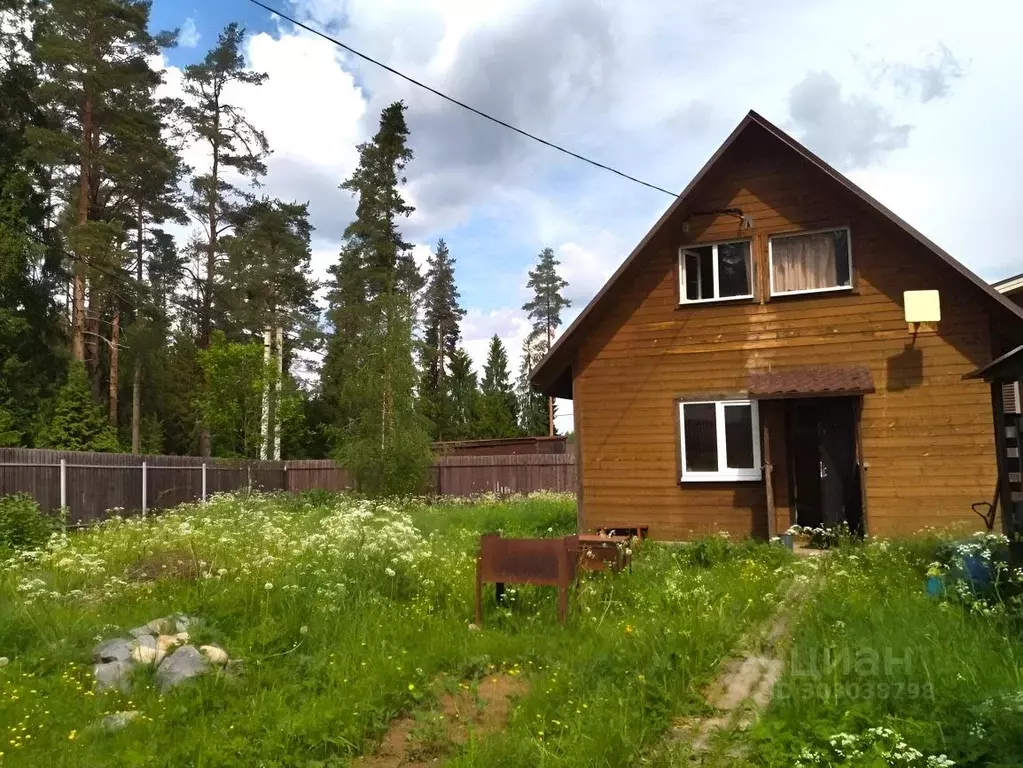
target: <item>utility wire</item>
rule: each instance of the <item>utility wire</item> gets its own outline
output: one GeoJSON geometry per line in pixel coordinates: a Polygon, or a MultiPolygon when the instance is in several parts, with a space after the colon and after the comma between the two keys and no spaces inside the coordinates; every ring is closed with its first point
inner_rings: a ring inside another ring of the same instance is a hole
{"type": "Polygon", "coordinates": [[[385,70],[405,80],[410,83],[483,118],[539,143],[603,170],[608,171],[633,182],[676,198],[678,194],[635,177],[558,145],[471,106],[347,45],[323,32],[293,18],[258,0],[248,0],[252,3],[277,16],[338,46],[352,54],[385,70]]]}

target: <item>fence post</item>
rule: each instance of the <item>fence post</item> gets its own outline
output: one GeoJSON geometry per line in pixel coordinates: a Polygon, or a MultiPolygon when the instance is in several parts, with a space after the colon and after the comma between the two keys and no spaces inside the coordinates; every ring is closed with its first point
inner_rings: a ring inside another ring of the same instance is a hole
{"type": "Polygon", "coordinates": [[[147,464],[144,460],[141,465],[142,475],[141,494],[142,516],[145,517],[147,513],[147,464]]]}
{"type": "Polygon", "coordinates": [[[283,469],[283,486],[282,490],[287,492],[291,491],[288,472],[288,467],[287,462],[284,462],[283,469]]]}
{"type": "Polygon", "coordinates": [[[205,502],[207,495],[207,465],[204,461],[201,466],[201,501],[205,502]]]}
{"type": "Polygon", "coordinates": [[[62,510],[66,509],[67,505],[67,463],[65,458],[60,458],[60,505],[62,510]]]}

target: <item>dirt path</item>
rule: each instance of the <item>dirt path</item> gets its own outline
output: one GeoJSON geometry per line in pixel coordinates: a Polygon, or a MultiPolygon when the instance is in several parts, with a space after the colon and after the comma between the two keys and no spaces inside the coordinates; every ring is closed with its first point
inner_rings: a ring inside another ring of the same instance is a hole
{"type": "Polygon", "coordinates": [[[458,683],[455,692],[447,692],[440,696],[435,707],[429,710],[399,717],[393,721],[374,754],[356,758],[350,765],[360,768],[419,768],[440,763],[469,740],[470,735],[480,735],[500,731],[508,721],[514,702],[528,691],[528,685],[521,677],[500,672],[489,675],[476,683],[458,683]]]}
{"type": "Polygon", "coordinates": [[[772,616],[755,631],[742,638],[729,658],[723,662],[717,675],[704,692],[704,699],[716,712],[708,717],[688,717],[677,720],[659,749],[661,759],[668,758],[671,764],[676,764],[669,756],[688,756],[691,764],[709,764],[715,734],[748,729],[771,700],[774,690],[784,671],[784,646],[794,611],[805,598],[808,591],[806,583],[795,579],[789,586],[772,616]]]}

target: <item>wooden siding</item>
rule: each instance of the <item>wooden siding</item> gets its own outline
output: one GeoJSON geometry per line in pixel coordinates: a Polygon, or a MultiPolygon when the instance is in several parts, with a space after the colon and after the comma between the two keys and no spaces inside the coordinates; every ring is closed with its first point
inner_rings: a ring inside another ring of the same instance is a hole
{"type": "MultiPolygon", "coordinates": [[[[654,537],[679,539],[721,530],[737,535],[767,533],[764,482],[679,484],[676,469],[678,442],[674,398],[709,393],[744,393],[749,370],[814,365],[865,365],[872,371],[877,393],[864,396],[861,425],[870,534],[910,533],[925,526],[975,520],[969,504],[992,496],[996,474],[989,393],[985,383],[962,381],[962,376],[992,359],[991,322],[983,295],[900,229],[759,129],[750,129],[736,141],[697,187],[689,211],[739,208],[753,219],[753,229],[741,230],[737,218],[721,215],[693,217],[683,232],[684,212],[661,228],[612,296],[607,297],[592,331],[582,340],[573,369],[573,394],[580,454],[581,495],[585,497],[583,527],[609,526],[623,520],[647,522],[654,537]],[[771,235],[831,227],[850,227],[854,283],[852,291],[776,298],[768,297],[768,239],[771,235]],[[678,306],[678,249],[681,244],[750,239],[757,296],[751,301],[678,306]],[[901,305],[904,290],[939,289],[943,319],[935,332],[909,333],[901,305]]],[[[790,524],[783,420],[771,403],[760,404],[771,428],[777,529],[790,524]]]]}

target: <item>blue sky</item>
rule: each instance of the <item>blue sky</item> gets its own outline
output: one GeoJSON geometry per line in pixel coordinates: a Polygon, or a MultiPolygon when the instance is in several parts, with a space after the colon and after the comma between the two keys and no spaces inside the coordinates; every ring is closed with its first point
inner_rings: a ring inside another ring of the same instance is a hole
{"type": "MultiPolygon", "coordinates": [[[[1018,249],[1005,244],[1001,229],[1019,216],[1023,162],[1016,135],[1023,113],[1019,98],[1023,53],[1012,32],[1023,20],[1023,7],[1008,1],[968,15],[957,1],[785,0],[763,5],[733,0],[649,0],[641,5],[595,0],[298,0],[283,5],[281,9],[340,36],[346,42],[503,119],[667,189],[680,190],[751,107],[787,130],[988,280],[1023,271],[1018,249]]],[[[373,134],[381,107],[404,98],[415,157],[408,169],[407,197],[417,209],[404,228],[420,259],[444,236],[457,260],[457,276],[467,314],[463,327],[464,345],[480,363],[490,334],[500,334],[515,358],[526,327],[521,310],[526,272],[543,246],[557,250],[573,304],[566,323],[581,309],[670,202],[667,197],[563,156],[477,118],[346,54],[241,0],[154,0],[153,28],[183,27],[193,43],[167,52],[168,91],[173,92],[182,66],[201,58],[225,23],[237,20],[252,33],[245,48],[250,65],[270,75],[265,86],[240,90],[233,98],[267,134],[274,150],[264,192],[309,203],[315,231],[314,266],[320,275],[336,257],[342,230],[354,211],[354,202],[336,186],[355,167],[355,145],[373,134]]]]}

